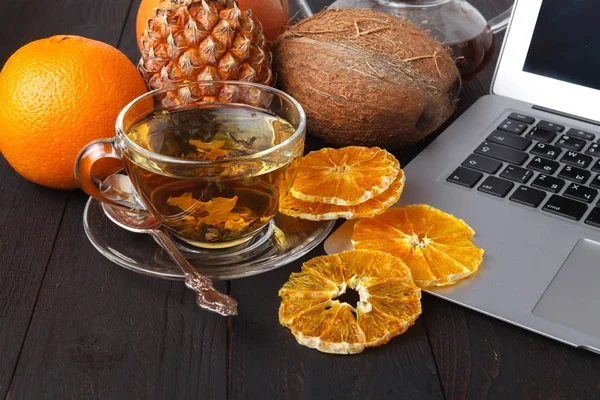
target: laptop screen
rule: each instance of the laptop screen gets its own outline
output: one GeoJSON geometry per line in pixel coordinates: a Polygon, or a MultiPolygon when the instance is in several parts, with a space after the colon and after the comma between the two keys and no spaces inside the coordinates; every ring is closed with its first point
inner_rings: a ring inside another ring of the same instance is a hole
{"type": "Polygon", "coordinates": [[[544,0],[542,4],[524,65],[523,70],[527,72],[587,87],[600,90],[600,0],[544,0]]]}

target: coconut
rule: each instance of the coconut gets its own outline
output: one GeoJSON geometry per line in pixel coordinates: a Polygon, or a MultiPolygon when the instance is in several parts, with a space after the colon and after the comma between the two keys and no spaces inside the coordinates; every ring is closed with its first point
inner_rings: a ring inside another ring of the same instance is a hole
{"type": "Polygon", "coordinates": [[[349,145],[376,146],[395,149],[417,142],[439,127],[455,110],[460,88],[460,75],[448,49],[414,24],[395,16],[364,9],[333,9],[320,12],[288,28],[274,43],[274,66],[278,74],[280,88],[297,99],[306,111],[309,132],[334,145],[342,146],[349,145]]]}

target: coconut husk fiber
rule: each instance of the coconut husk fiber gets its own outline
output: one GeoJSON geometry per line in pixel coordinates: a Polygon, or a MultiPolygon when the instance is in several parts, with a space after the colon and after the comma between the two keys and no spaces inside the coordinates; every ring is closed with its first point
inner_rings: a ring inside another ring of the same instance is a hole
{"type": "Polygon", "coordinates": [[[352,145],[375,146],[397,149],[417,142],[439,127],[454,112],[460,88],[460,76],[448,49],[414,24],[394,16],[365,9],[333,9],[320,12],[288,28],[274,43],[274,66],[278,75],[278,86],[298,100],[306,111],[309,132],[331,144],[339,146],[352,145]]]}

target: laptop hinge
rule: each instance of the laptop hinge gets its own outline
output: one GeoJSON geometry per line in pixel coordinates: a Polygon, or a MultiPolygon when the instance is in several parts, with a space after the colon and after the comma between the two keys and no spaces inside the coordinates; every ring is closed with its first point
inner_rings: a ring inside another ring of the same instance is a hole
{"type": "Polygon", "coordinates": [[[600,126],[600,122],[573,115],[555,110],[542,107],[541,106],[533,105],[532,108],[538,110],[557,115],[571,119],[591,124],[598,126],[600,126]]]}

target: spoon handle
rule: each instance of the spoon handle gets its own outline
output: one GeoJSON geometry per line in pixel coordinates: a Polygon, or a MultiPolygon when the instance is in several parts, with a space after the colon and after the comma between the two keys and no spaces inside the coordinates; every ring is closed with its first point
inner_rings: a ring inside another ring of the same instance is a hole
{"type": "Polygon", "coordinates": [[[155,229],[150,232],[158,241],[161,246],[185,273],[185,285],[197,292],[196,301],[201,308],[226,316],[237,315],[237,302],[232,298],[220,292],[214,288],[212,281],[201,274],[191,265],[179,250],[169,236],[161,230],[155,229]]]}

